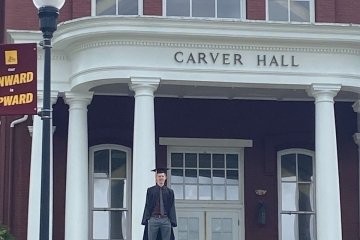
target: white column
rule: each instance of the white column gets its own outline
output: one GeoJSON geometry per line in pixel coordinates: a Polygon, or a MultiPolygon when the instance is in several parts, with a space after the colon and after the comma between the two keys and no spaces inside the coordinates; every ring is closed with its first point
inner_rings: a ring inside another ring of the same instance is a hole
{"type": "MultiPolygon", "coordinates": [[[[357,114],[357,134],[356,132],[353,136],[353,138],[355,142],[358,146],[358,160],[360,163],[360,99],[353,104],[353,109],[357,114]]],[[[360,174],[359,174],[358,178],[359,177],[358,181],[360,184],[360,174]]],[[[359,192],[359,200],[360,198],[360,190],[359,192]]],[[[360,208],[359,210],[359,217],[360,215],[360,208]]],[[[360,173],[360,168],[359,167],[359,171],[360,173]]],[[[359,202],[358,204],[360,204],[359,202]]]]}
{"type": "MultiPolygon", "coordinates": [[[[29,128],[30,134],[32,134],[31,160],[30,173],[29,188],[28,211],[28,218],[27,239],[39,239],[40,229],[40,217],[41,181],[42,139],[42,121],[40,117],[34,114],[33,119],[33,126],[29,128]]],[[[50,191],[49,218],[49,239],[52,239],[53,219],[53,153],[52,136],[51,134],[50,155],[50,191]]],[[[43,106],[43,92],[39,90],[37,97],[37,107],[39,111],[43,106]]],[[[51,91],[51,104],[55,104],[57,99],[58,93],[57,91],[51,91]]]]}
{"type": "Polygon", "coordinates": [[[90,103],[92,98],[92,93],[76,93],[70,92],[65,94],[65,101],[69,106],[68,146],[67,151],[67,163],[66,184],[65,229],[65,240],[88,240],[88,223],[89,225],[88,208],[88,138],[87,115],[87,107],[90,103]]]}
{"type": "Polygon", "coordinates": [[[154,108],[154,92],[159,85],[160,79],[148,78],[132,78],[131,81],[130,87],[135,93],[134,129],[133,150],[133,170],[132,174],[133,178],[132,193],[132,210],[131,214],[132,218],[131,239],[136,240],[142,239],[144,227],[141,224],[142,217],[145,204],[146,192],[147,188],[155,183],[154,174],[150,171],[155,168],[155,131],[154,108]]]}
{"type": "Polygon", "coordinates": [[[338,166],[337,146],[335,122],[334,103],[334,98],[342,86],[336,85],[320,85],[313,85],[309,91],[311,95],[315,97],[315,163],[316,173],[315,177],[316,187],[316,206],[317,240],[341,240],[342,238],[341,211],[338,166]]]}

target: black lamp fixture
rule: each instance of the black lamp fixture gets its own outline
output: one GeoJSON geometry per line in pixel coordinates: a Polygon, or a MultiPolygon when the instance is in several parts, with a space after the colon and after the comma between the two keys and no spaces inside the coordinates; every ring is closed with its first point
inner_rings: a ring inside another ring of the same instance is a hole
{"type": "Polygon", "coordinates": [[[43,108],[38,113],[43,122],[42,139],[42,150],[41,185],[40,219],[40,231],[39,240],[45,240],[49,239],[49,223],[50,179],[50,165],[51,157],[50,148],[52,130],[51,121],[52,116],[51,99],[51,40],[57,28],[57,18],[59,14],[59,11],[64,4],[66,0],[33,0],[34,5],[38,8],[38,12],[40,29],[43,34],[43,39],[40,44],[44,50],[44,58],[43,103],[43,108]]]}

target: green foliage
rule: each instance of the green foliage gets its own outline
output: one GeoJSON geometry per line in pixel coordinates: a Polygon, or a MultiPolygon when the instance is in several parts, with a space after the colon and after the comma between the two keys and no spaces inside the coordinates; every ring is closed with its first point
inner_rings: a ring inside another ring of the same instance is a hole
{"type": "Polygon", "coordinates": [[[7,227],[3,225],[0,225],[0,240],[15,240],[14,236],[11,235],[7,227]]]}

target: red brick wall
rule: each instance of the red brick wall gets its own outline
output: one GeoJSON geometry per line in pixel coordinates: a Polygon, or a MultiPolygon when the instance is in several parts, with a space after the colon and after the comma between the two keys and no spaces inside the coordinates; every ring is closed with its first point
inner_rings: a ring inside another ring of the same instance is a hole
{"type": "Polygon", "coordinates": [[[162,0],[144,0],[143,3],[143,8],[144,15],[152,15],[161,16],[162,14],[162,0]]]}
{"type": "Polygon", "coordinates": [[[335,4],[336,0],[315,0],[315,12],[316,10],[315,18],[316,22],[335,22],[335,6],[336,8],[335,4]]]}
{"type": "Polygon", "coordinates": [[[360,9],[360,1],[356,0],[336,0],[336,22],[339,23],[360,23],[360,13],[359,15],[360,9]]]}
{"type": "Polygon", "coordinates": [[[246,14],[247,19],[252,20],[265,20],[266,18],[266,0],[247,0],[246,4],[247,10],[247,16],[246,14]]]}
{"type": "MultiPolygon", "coordinates": [[[[37,14],[37,10],[32,1],[16,0],[4,0],[6,10],[4,14],[5,18],[4,27],[2,28],[0,19],[0,29],[10,29],[33,30],[39,30],[39,20],[37,14]]],[[[67,0],[64,5],[60,12],[58,22],[62,22],[68,20],[82,17],[91,15],[91,0],[67,0]]],[[[0,13],[1,15],[1,8],[0,13]]]]}

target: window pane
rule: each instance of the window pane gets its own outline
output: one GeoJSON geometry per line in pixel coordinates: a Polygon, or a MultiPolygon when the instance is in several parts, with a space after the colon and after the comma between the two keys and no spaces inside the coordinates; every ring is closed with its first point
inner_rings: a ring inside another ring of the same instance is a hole
{"type": "Polygon", "coordinates": [[[185,172],[185,183],[197,183],[197,170],[195,169],[186,169],[185,172]]]}
{"type": "Polygon", "coordinates": [[[223,170],[213,170],[213,183],[216,184],[224,184],[225,182],[225,171],[223,170]]]}
{"type": "Polygon", "coordinates": [[[239,178],[238,174],[239,174],[237,170],[229,170],[225,171],[227,172],[227,184],[234,184],[238,185],[239,183],[239,178]]]}
{"type": "Polygon", "coordinates": [[[138,0],[119,0],[118,5],[118,14],[121,15],[137,15],[138,13],[138,0]]]}
{"type": "MultiPolygon", "coordinates": [[[[189,232],[199,232],[199,218],[195,217],[190,217],[192,218],[188,218],[189,228],[189,232]]],[[[191,237],[190,239],[192,239],[191,237]]]]}
{"type": "Polygon", "coordinates": [[[111,189],[111,207],[114,208],[124,208],[128,207],[126,205],[126,180],[112,180],[111,189]]]}
{"type": "Polygon", "coordinates": [[[240,168],[238,166],[238,155],[236,154],[226,154],[226,168],[232,168],[236,169],[240,168]]]}
{"type": "Polygon", "coordinates": [[[291,21],[306,22],[310,22],[310,2],[308,1],[296,1],[292,0],[290,3],[290,19],[291,21]]]}
{"type": "Polygon", "coordinates": [[[185,156],[185,167],[188,168],[197,168],[197,154],[195,153],[186,153],[185,156]]]}
{"type": "Polygon", "coordinates": [[[225,186],[220,186],[222,185],[218,186],[216,185],[214,186],[213,187],[213,199],[216,200],[225,200],[225,186]]]}
{"type": "Polygon", "coordinates": [[[94,204],[94,208],[107,208],[110,206],[109,193],[109,179],[94,179],[94,199],[93,197],[94,204]]]}
{"type": "Polygon", "coordinates": [[[296,203],[297,202],[296,197],[296,183],[282,183],[282,190],[281,188],[282,194],[282,210],[289,211],[295,211],[297,210],[296,203]]]}
{"type": "Polygon", "coordinates": [[[237,186],[227,186],[226,189],[226,199],[229,200],[239,200],[239,187],[237,186]]]}
{"type": "Polygon", "coordinates": [[[111,164],[112,178],[126,178],[126,152],[116,150],[112,150],[111,153],[111,164]]]}
{"type": "Polygon", "coordinates": [[[181,153],[172,153],[171,156],[171,167],[183,167],[183,154],[181,153]]]}
{"type": "Polygon", "coordinates": [[[184,196],[183,185],[172,185],[171,188],[173,189],[175,196],[176,199],[184,199],[184,196]]]}
{"type": "Polygon", "coordinates": [[[126,218],[126,212],[124,211],[112,211],[111,214],[111,239],[127,239],[126,232],[127,219],[126,218]]]}
{"type": "Polygon", "coordinates": [[[202,184],[210,184],[211,182],[211,170],[199,170],[199,183],[202,184]]]}
{"type": "Polygon", "coordinates": [[[282,228],[281,226],[282,232],[282,238],[280,239],[289,240],[297,240],[296,234],[295,229],[296,231],[296,226],[295,224],[297,215],[293,214],[292,215],[286,214],[282,214],[281,216],[282,228]]]}
{"type": "Polygon", "coordinates": [[[215,0],[192,0],[192,16],[195,17],[215,17],[215,0]]]}
{"type": "Polygon", "coordinates": [[[108,239],[109,237],[109,211],[94,211],[93,214],[93,234],[92,234],[94,239],[108,239]]]}
{"type": "Polygon", "coordinates": [[[109,150],[103,150],[99,151],[96,151],[94,154],[94,176],[97,177],[108,177],[109,173],[109,150]]]}
{"type": "Polygon", "coordinates": [[[299,240],[315,240],[315,229],[314,227],[315,219],[314,215],[310,214],[300,214],[298,215],[299,233],[299,240]]]}
{"type": "Polygon", "coordinates": [[[115,0],[96,0],[96,15],[115,15],[116,13],[116,4],[115,0]]]}
{"type": "Polygon", "coordinates": [[[183,173],[183,169],[172,169],[171,172],[171,183],[183,183],[184,181],[183,173]]]}
{"type": "Polygon", "coordinates": [[[190,0],[167,0],[166,5],[166,10],[167,16],[190,16],[190,0]]]}
{"type": "Polygon", "coordinates": [[[296,155],[294,154],[286,154],[288,155],[283,155],[281,158],[281,173],[282,181],[296,181],[296,155]]]}
{"type": "Polygon", "coordinates": [[[211,186],[209,185],[199,185],[199,200],[211,200],[211,186]]]}
{"type": "Polygon", "coordinates": [[[225,168],[225,165],[224,154],[213,154],[213,168],[225,168]]]}
{"type": "Polygon", "coordinates": [[[268,0],[269,16],[269,20],[278,21],[288,21],[288,0],[268,0]]]}
{"type": "Polygon", "coordinates": [[[199,154],[199,168],[211,168],[211,154],[199,154]]]}
{"type": "Polygon", "coordinates": [[[217,3],[217,8],[218,6],[217,12],[218,10],[217,17],[222,18],[240,18],[240,0],[218,0],[217,3]]]}
{"type": "Polygon", "coordinates": [[[313,162],[312,157],[307,155],[301,154],[299,154],[298,157],[298,167],[299,181],[312,181],[313,177],[313,162]]]}
{"type": "Polygon", "coordinates": [[[299,184],[299,210],[302,211],[313,211],[313,202],[314,192],[312,186],[312,184],[299,184]]]}
{"type": "Polygon", "coordinates": [[[190,200],[197,200],[197,185],[185,185],[185,199],[190,200]]]}

